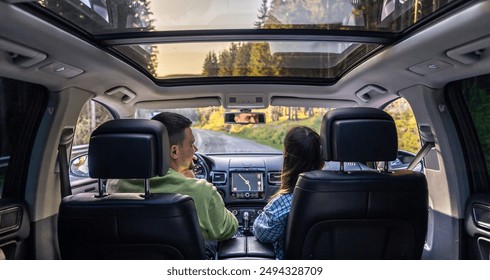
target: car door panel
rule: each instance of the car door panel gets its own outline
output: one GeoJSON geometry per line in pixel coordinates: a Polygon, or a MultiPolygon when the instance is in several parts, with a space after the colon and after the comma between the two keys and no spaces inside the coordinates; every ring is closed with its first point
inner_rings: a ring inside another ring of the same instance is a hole
{"type": "Polygon", "coordinates": [[[27,248],[26,244],[30,231],[30,221],[24,204],[13,201],[3,200],[0,203],[0,259],[12,260],[17,259],[25,259],[27,255],[27,248]]]}
{"type": "Polygon", "coordinates": [[[473,248],[474,255],[473,258],[489,260],[490,256],[490,194],[479,194],[469,197],[471,198],[467,201],[465,218],[466,224],[466,230],[470,237],[470,243],[473,248]]]}

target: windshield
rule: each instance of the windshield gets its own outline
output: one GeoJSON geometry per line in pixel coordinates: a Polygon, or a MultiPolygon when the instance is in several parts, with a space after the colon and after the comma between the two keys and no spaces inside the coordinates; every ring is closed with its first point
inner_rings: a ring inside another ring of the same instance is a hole
{"type": "Polygon", "coordinates": [[[267,109],[257,110],[252,110],[255,112],[263,112],[266,117],[266,124],[249,124],[245,125],[237,124],[226,124],[224,120],[225,112],[230,111],[219,107],[201,108],[167,109],[158,110],[150,109],[139,109],[135,117],[148,119],[161,112],[168,111],[177,113],[188,117],[193,123],[192,127],[196,142],[195,144],[200,152],[208,154],[233,153],[274,153],[281,154],[284,138],[288,129],[293,126],[304,125],[310,127],[320,134],[321,117],[330,109],[322,108],[296,107],[271,106],[267,109]]]}

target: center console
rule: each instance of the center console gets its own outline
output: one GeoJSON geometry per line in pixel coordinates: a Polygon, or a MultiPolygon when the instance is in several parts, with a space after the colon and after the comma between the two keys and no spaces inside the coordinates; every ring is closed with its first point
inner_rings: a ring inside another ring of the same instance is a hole
{"type": "Polygon", "coordinates": [[[265,179],[265,170],[262,168],[230,168],[229,173],[229,194],[233,203],[229,203],[228,209],[233,213],[239,222],[239,230],[236,236],[246,236],[250,232],[251,234],[251,228],[256,217],[261,213],[266,201],[267,191],[267,179],[265,179]]]}
{"type": "Polygon", "coordinates": [[[257,240],[255,236],[239,236],[220,242],[218,252],[218,259],[275,259],[274,247],[270,244],[262,243],[257,240]]]}
{"type": "Polygon", "coordinates": [[[254,155],[235,157],[224,157],[218,155],[214,157],[214,169],[211,173],[211,182],[216,186],[222,197],[227,207],[235,216],[239,223],[239,227],[238,231],[233,238],[219,242],[218,255],[218,259],[275,259],[274,250],[272,244],[260,243],[253,234],[253,225],[254,221],[267,203],[268,198],[277,191],[280,182],[282,155],[254,156],[254,155]]]}
{"type": "Polygon", "coordinates": [[[218,253],[218,259],[275,259],[274,249],[272,244],[260,243],[253,234],[253,222],[260,212],[262,208],[249,208],[240,208],[232,209],[232,213],[238,218],[239,223],[239,227],[237,232],[233,238],[220,242],[218,253]]]}

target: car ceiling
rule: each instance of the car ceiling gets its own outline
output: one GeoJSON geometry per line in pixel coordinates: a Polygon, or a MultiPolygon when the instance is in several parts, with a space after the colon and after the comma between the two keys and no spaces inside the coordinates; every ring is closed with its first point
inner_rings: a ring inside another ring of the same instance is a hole
{"type": "MultiPolygon", "coordinates": [[[[109,106],[124,116],[129,116],[139,107],[170,108],[190,106],[203,106],[222,103],[228,94],[263,94],[269,102],[275,98],[282,97],[287,101],[298,99],[297,104],[301,104],[301,98],[305,99],[305,105],[319,100],[319,104],[333,104],[329,107],[358,106],[379,107],[398,97],[397,93],[402,90],[420,84],[436,89],[443,87],[448,82],[479,74],[487,73],[490,68],[490,60],[487,49],[490,48],[490,16],[490,1],[472,1],[458,7],[442,17],[426,24],[395,43],[384,48],[354,67],[333,84],[293,84],[255,81],[241,82],[237,80],[225,83],[205,83],[186,85],[163,86],[119,58],[105,51],[103,46],[95,44],[90,38],[69,34],[66,28],[57,26],[41,17],[36,17],[24,10],[22,4],[11,4],[18,1],[0,1],[0,75],[44,85],[52,91],[60,91],[73,87],[92,92],[95,99],[109,106]],[[12,53],[22,52],[23,48],[48,55],[40,62],[26,67],[21,65],[12,58],[12,53]],[[53,63],[75,67],[83,70],[83,74],[70,78],[61,77],[50,71],[46,72],[41,69],[53,63]],[[355,94],[368,85],[372,85],[387,90],[365,102],[355,94]],[[135,93],[135,98],[125,104],[119,94],[108,95],[107,92],[117,87],[124,87],[135,93]],[[429,65],[436,65],[433,70],[429,65]]],[[[228,40],[239,39],[238,35],[229,34],[222,38],[228,40]]],[[[287,33],[276,38],[287,37],[287,33]]]]}

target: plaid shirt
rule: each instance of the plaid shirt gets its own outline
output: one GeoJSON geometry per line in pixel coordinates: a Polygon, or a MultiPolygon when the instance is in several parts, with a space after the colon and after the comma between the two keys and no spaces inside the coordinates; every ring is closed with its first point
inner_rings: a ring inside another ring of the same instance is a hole
{"type": "Polygon", "coordinates": [[[283,194],[275,198],[264,207],[263,212],[254,220],[253,230],[254,234],[259,241],[266,243],[273,243],[277,260],[278,259],[284,259],[284,254],[285,230],[289,213],[292,205],[292,194],[283,194]]]}

